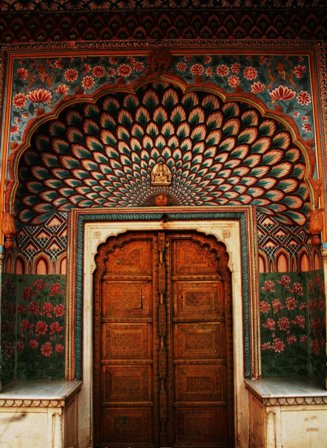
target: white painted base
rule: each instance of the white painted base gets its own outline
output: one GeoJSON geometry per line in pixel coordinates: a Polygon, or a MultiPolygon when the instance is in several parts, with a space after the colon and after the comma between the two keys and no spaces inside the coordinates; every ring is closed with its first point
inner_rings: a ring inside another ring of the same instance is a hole
{"type": "Polygon", "coordinates": [[[283,380],[268,380],[246,381],[249,392],[249,448],[327,448],[327,391],[309,381],[283,380]]]}
{"type": "Polygon", "coordinates": [[[14,382],[6,387],[0,395],[0,447],[9,448],[59,448],[78,447],[78,392],[82,383],[77,381],[37,382],[14,382]]]}

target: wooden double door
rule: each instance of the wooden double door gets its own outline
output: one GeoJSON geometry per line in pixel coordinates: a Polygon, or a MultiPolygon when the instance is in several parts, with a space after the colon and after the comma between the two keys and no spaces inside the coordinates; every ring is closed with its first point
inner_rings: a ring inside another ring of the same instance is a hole
{"type": "Polygon", "coordinates": [[[224,245],[215,239],[196,232],[159,231],[155,232],[129,232],[109,240],[99,248],[96,258],[97,267],[94,276],[94,433],[96,447],[125,448],[145,448],[172,447],[213,448],[234,446],[231,290],[228,256],[224,245]]]}

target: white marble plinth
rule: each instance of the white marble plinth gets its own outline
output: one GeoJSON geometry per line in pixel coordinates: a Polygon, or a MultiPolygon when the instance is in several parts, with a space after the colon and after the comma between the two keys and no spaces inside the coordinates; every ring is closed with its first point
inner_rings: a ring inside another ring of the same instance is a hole
{"type": "Polygon", "coordinates": [[[29,446],[36,448],[61,448],[68,447],[77,448],[78,444],[78,393],[81,387],[81,381],[17,381],[5,386],[0,394],[0,447],[13,448],[25,448],[29,446]]]}
{"type": "Polygon", "coordinates": [[[249,392],[249,413],[250,427],[249,448],[327,448],[327,391],[318,383],[310,380],[276,379],[262,379],[258,380],[246,380],[245,384],[249,392]]]}

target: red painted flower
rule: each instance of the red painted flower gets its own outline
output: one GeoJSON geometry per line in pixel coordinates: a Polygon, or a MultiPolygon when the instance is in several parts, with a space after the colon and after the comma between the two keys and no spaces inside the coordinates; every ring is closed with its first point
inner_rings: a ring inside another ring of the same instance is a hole
{"type": "Polygon", "coordinates": [[[67,69],[64,74],[65,80],[72,83],[78,79],[78,73],[76,69],[67,69]]]}
{"type": "Polygon", "coordinates": [[[18,108],[21,108],[25,106],[26,104],[26,95],[22,93],[18,93],[14,96],[13,101],[13,105],[18,108]]]}
{"type": "Polygon", "coordinates": [[[264,282],[264,286],[261,289],[264,291],[271,292],[275,292],[274,287],[275,286],[273,281],[272,280],[268,280],[264,282]]]}
{"type": "Polygon", "coordinates": [[[50,292],[49,294],[50,296],[54,296],[58,294],[62,294],[63,292],[63,291],[61,287],[60,283],[55,283],[53,284],[52,284],[50,288],[50,292]]]}
{"type": "Polygon", "coordinates": [[[240,63],[233,63],[231,67],[232,72],[236,74],[239,74],[240,70],[240,63]]]}
{"type": "Polygon", "coordinates": [[[52,335],[56,333],[60,333],[63,329],[63,327],[58,323],[60,322],[56,321],[50,324],[50,334],[52,335]]]}
{"type": "Polygon", "coordinates": [[[295,67],[293,71],[297,79],[298,78],[302,78],[306,71],[306,66],[302,65],[299,65],[295,66],[295,67]]]}
{"type": "Polygon", "coordinates": [[[29,329],[29,323],[28,319],[23,319],[21,322],[20,326],[21,330],[21,332],[24,332],[29,329]]]}
{"type": "Polygon", "coordinates": [[[116,74],[116,70],[113,68],[109,68],[108,71],[108,76],[111,77],[115,76],[116,74]]]}
{"type": "Polygon", "coordinates": [[[20,340],[20,341],[17,342],[17,350],[23,350],[24,348],[24,342],[20,340]]]}
{"type": "Polygon", "coordinates": [[[58,353],[62,353],[64,350],[64,346],[61,344],[56,344],[55,347],[55,351],[58,353]]]}
{"type": "Polygon", "coordinates": [[[261,56],[263,55],[259,56],[259,64],[262,65],[266,65],[268,60],[269,59],[265,56],[261,56]]]}
{"type": "Polygon", "coordinates": [[[315,339],[311,341],[311,349],[312,353],[315,353],[313,354],[318,355],[320,351],[319,339],[315,339]]]}
{"type": "Polygon", "coordinates": [[[290,326],[290,321],[287,317],[283,317],[279,319],[277,324],[279,329],[282,331],[286,331],[289,330],[290,326]]]}
{"type": "Polygon", "coordinates": [[[49,302],[45,302],[43,305],[43,309],[42,307],[44,313],[45,313],[47,317],[51,317],[51,313],[53,309],[53,304],[49,302]]]}
{"type": "Polygon", "coordinates": [[[299,296],[303,296],[303,288],[302,284],[298,282],[294,282],[292,290],[293,293],[299,295],[299,296]]]}
{"type": "Polygon", "coordinates": [[[304,329],[305,327],[305,317],[302,315],[297,315],[293,321],[292,321],[296,326],[297,324],[300,328],[304,329]]]}
{"type": "Polygon", "coordinates": [[[281,101],[290,100],[294,98],[296,94],[296,92],[286,86],[280,85],[270,92],[270,95],[273,102],[276,101],[280,100],[281,101]]]}
{"type": "Polygon", "coordinates": [[[177,64],[177,70],[180,72],[185,72],[187,68],[187,64],[185,62],[181,62],[177,64]]]}
{"type": "Polygon", "coordinates": [[[263,327],[269,330],[274,331],[275,329],[275,327],[276,323],[274,319],[268,318],[267,317],[265,324],[264,322],[263,327]]]}
{"type": "Polygon", "coordinates": [[[131,74],[132,70],[131,66],[126,64],[122,64],[118,67],[117,71],[118,75],[123,77],[127,77],[131,74]]]}
{"type": "Polygon", "coordinates": [[[258,74],[257,70],[253,67],[251,66],[247,66],[243,71],[243,76],[248,80],[253,80],[257,78],[258,74]]]}
{"type": "Polygon", "coordinates": [[[200,64],[196,63],[198,64],[193,64],[190,68],[190,72],[191,72],[193,76],[199,76],[203,75],[204,71],[204,68],[202,64],[200,64]]]}
{"type": "Polygon", "coordinates": [[[304,335],[300,337],[300,343],[306,343],[308,340],[308,335],[304,335]]]}
{"type": "Polygon", "coordinates": [[[46,342],[42,345],[41,350],[42,355],[46,357],[50,357],[53,353],[53,351],[52,346],[50,342],[46,342]]]}
{"type": "Polygon", "coordinates": [[[309,123],[304,123],[302,127],[303,130],[307,132],[312,132],[312,125],[309,123]]]}
{"type": "Polygon", "coordinates": [[[42,321],[38,321],[36,324],[36,326],[35,330],[37,335],[45,335],[48,329],[48,326],[46,322],[42,321]]]}
{"type": "Polygon", "coordinates": [[[25,306],[22,304],[18,304],[16,310],[17,308],[17,313],[21,314],[22,313],[25,311],[25,306]]]}
{"type": "Polygon", "coordinates": [[[52,98],[52,96],[51,92],[45,89],[35,89],[30,92],[27,97],[28,97],[28,99],[34,103],[43,103],[50,102],[52,98]]]}
{"type": "Polygon", "coordinates": [[[55,306],[53,312],[54,310],[54,313],[56,317],[60,317],[64,315],[65,310],[64,309],[64,305],[62,304],[58,304],[60,305],[55,306]]]}
{"type": "Polygon", "coordinates": [[[277,299],[272,300],[272,305],[274,313],[275,314],[279,312],[279,310],[283,309],[283,306],[280,300],[280,299],[277,298],[277,299]]]}
{"type": "Polygon", "coordinates": [[[90,64],[84,64],[83,69],[83,73],[89,73],[91,69],[91,68],[90,64]]]}
{"type": "Polygon", "coordinates": [[[27,70],[23,68],[19,68],[18,70],[17,68],[17,74],[19,79],[24,80],[26,80],[28,76],[28,72],[27,70]]]}
{"type": "Polygon", "coordinates": [[[85,76],[82,80],[82,86],[87,90],[91,89],[94,85],[95,83],[94,78],[91,76],[85,76]]]}
{"type": "Polygon", "coordinates": [[[285,289],[289,289],[289,286],[291,282],[291,278],[287,275],[283,275],[280,280],[277,281],[277,283],[282,285],[285,289]]]}
{"type": "Polygon", "coordinates": [[[279,338],[275,338],[273,341],[272,348],[276,353],[280,353],[284,351],[285,347],[285,343],[281,340],[279,338]]]}
{"type": "Polygon", "coordinates": [[[220,64],[222,65],[217,66],[216,71],[217,75],[223,77],[225,77],[229,75],[230,71],[229,67],[224,64],[220,64]]]}
{"type": "Polygon", "coordinates": [[[99,65],[93,68],[92,73],[95,78],[102,78],[105,74],[105,70],[103,66],[99,65]]]}
{"type": "Polygon", "coordinates": [[[268,313],[270,310],[270,305],[266,300],[265,302],[264,300],[260,302],[260,309],[262,313],[268,313]]]}
{"type": "Polygon", "coordinates": [[[67,85],[65,84],[60,84],[56,90],[57,93],[61,95],[65,95],[67,94],[69,89],[67,85]]]}
{"type": "Polygon", "coordinates": [[[143,62],[140,61],[136,61],[133,65],[134,70],[138,73],[142,72],[144,70],[144,66],[143,62]]]}
{"type": "Polygon", "coordinates": [[[10,133],[13,134],[17,134],[19,131],[19,126],[17,125],[15,125],[10,128],[10,133]]]}
{"type": "Polygon", "coordinates": [[[269,342],[265,342],[267,343],[263,343],[261,346],[261,349],[264,350],[268,350],[272,347],[271,346],[269,342]]]}
{"type": "Polygon", "coordinates": [[[229,86],[232,86],[230,87],[235,88],[239,86],[240,82],[240,80],[238,76],[233,75],[228,78],[228,82],[229,86]]]}
{"type": "Polygon", "coordinates": [[[63,64],[63,63],[61,59],[56,59],[54,64],[55,68],[62,68],[63,64]]]}
{"type": "Polygon", "coordinates": [[[299,92],[297,96],[297,102],[302,106],[303,106],[307,105],[311,103],[311,98],[310,94],[306,91],[303,91],[303,90],[299,92]]]}
{"type": "Polygon", "coordinates": [[[206,55],[204,58],[204,64],[210,64],[212,61],[212,56],[206,55]]]}
{"type": "Polygon", "coordinates": [[[32,302],[31,301],[27,307],[27,309],[30,313],[35,315],[39,313],[40,311],[39,303],[35,301],[32,302]]]}
{"type": "Polygon", "coordinates": [[[36,349],[38,346],[38,341],[34,339],[31,339],[29,342],[29,347],[32,349],[36,349]]]}
{"type": "Polygon", "coordinates": [[[298,111],[294,111],[293,114],[294,117],[296,118],[300,116],[300,113],[298,111]]]}
{"type": "Polygon", "coordinates": [[[213,73],[212,67],[208,67],[207,69],[206,67],[205,74],[207,77],[212,77],[213,73]]]}
{"type": "Polygon", "coordinates": [[[32,284],[34,288],[38,291],[40,291],[44,289],[46,285],[45,281],[42,279],[37,279],[32,283],[34,284],[32,284]]]}
{"type": "Polygon", "coordinates": [[[296,309],[297,305],[297,302],[295,298],[293,297],[287,297],[285,300],[285,305],[288,310],[292,310],[296,309]]]}

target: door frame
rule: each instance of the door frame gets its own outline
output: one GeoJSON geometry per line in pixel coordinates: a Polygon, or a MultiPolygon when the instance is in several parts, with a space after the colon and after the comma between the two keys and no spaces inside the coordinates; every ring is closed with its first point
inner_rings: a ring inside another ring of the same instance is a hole
{"type": "Polygon", "coordinates": [[[93,362],[93,274],[96,265],[94,259],[99,245],[103,243],[110,237],[119,235],[128,231],[169,230],[198,231],[208,235],[212,235],[225,244],[229,257],[228,265],[231,272],[232,290],[233,330],[234,407],[235,448],[247,448],[249,427],[248,408],[248,396],[245,386],[244,378],[257,378],[260,374],[258,323],[258,255],[255,219],[255,208],[250,205],[240,207],[152,207],[140,209],[92,209],[77,209],[72,211],[69,222],[68,247],[69,268],[67,278],[67,332],[66,375],[67,379],[82,379],[83,383],[79,397],[78,431],[80,448],[88,448],[93,446],[93,362]]]}

